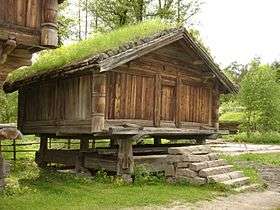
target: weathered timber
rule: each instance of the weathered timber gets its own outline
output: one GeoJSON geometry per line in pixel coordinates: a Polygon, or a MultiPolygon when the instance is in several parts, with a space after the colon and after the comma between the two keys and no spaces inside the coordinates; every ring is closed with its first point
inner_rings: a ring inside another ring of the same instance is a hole
{"type": "Polygon", "coordinates": [[[133,140],[129,139],[118,139],[118,146],[119,144],[118,153],[117,171],[117,175],[123,176],[126,180],[127,179],[127,177],[129,182],[129,178],[132,174],[134,169],[134,162],[133,157],[132,146],[133,140]]]}
{"type": "Polygon", "coordinates": [[[46,155],[48,151],[48,138],[45,136],[41,136],[40,139],[39,157],[37,161],[38,166],[41,167],[45,167],[47,166],[47,162],[45,160],[46,155]]]}
{"type": "Polygon", "coordinates": [[[105,110],[106,90],[106,78],[105,74],[101,74],[99,75],[94,75],[92,81],[92,119],[91,132],[99,132],[103,130],[104,128],[105,114],[105,110]]]}
{"type": "Polygon", "coordinates": [[[9,72],[22,66],[31,65],[31,59],[32,53],[48,48],[53,48],[57,46],[57,41],[58,37],[57,30],[57,15],[58,3],[63,2],[60,0],[0,0],[0,74],[0,86],[5,79],[9,72]],[[15,51],[24,51],[24,57],[21,56],[23,54],[15,51]]]}

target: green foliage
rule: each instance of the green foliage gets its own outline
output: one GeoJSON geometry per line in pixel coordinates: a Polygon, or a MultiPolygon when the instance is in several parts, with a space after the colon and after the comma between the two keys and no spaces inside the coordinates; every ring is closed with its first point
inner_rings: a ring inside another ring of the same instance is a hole
{"type": "Polygon", "coordinates": [[[191,24],[191,18],[197,14],[200,10],[202,4],[200,0],[159,0],[97,0],[88,0],[87,4],[89,12],[95,17],[95,27],[103,30],[106,29],[113,29],[129,24],[134,24],[148,19],[157,17],[166,20],[170,22],[176,22],[179,24],[191,24]]]}
{"type": "Polygon", "coordinates": [[[150,184],[148,185],[155,184],[164,183],[165,178],[163,173],[156,173],[158,174],[152,173],[144,166],[146,165],[139,165],[135,167],[134,176],[134,183],[137,184],[143,185],[144,184],[150,184]]]}
{"type": "Polygon", "coordinates": [[[219,121],[222,122],[242,122],[242,121],[244,118],[244,113],[242,112],[226,112],[220,116],[219,121]]]}
{"type": "Polygon", "coordinates": [[[242,132],[230,137],[229,138],[235,142],[241,142],[259,144],[280,144],[280,133],[278,132],[252,132],[248,133],[242,132]]]}
{"type": "Polygon", "coordinates": [[[1,103],[0,110],[0,123],[9,123],[16,122],[17,120],[17,105],[18,107],[17,99],[18,95],[17,92],[15,92],[10,94],[6,94],[2,91],[4,90],[0,90],[0,105],[1,103]]]}
{"type": "Polygon", "coordinates": [[[135,41],[146,37],[154,34],[163,30],[168,29],[174,27],[172,24],[168,24],[158,19],[143,22],[136,25],[132,25],[126,26],[110,32],[104,33],[95,34],[90,38],[74,44],[67,46],[63,46],[59,48],[54,50],[50,50],[42,54],[35,62],[32,66],[19,68],[8,75],[7,82],[11,83],[18,80],[49,71],[53,71],[67,64],[70,64],[82,60],[100,53],[107,50],[112,49],[116,49],[120,46],[130,41],[135,41]]]}
{"type": "Polygon", "coordinates": [[[58,12],[57,23],[58,21],[58,42],[59,46],[61,46],[63,45],[63,41],[70,38],[71,34],[75,33],[71,30],[71,29],[75,23],[75,19],[68,14],[67,11],[69,8],[69,2],[66,0],[61,4],[59,5],[58,12]]]}
{"type": "Polygon", "coordinates": [[[258,170],[254,167],[254,163],[256,160],[253,160],[254,162],[252,162],[253,164],[251,165],[244,161],[242,165],[241,161],[244,159],[240,158],[241,155],[236,156],[224,155],[223,158],[224,159],[230,164],[234,166],[234,169],[239,171],[243,171],[244,175],[250,178],[250,182],[253,183],[264,185],[264,183],[261,176],[258,172],[258,170]]]}
{"type": "Polygon", "coordinates": [[[229,161],[236,161],[234,162],[241,161],[248,161],[256,163],[263,165],[278,166],[280,166],[280,164],[279,153],[271,153],[261,154],[245,153],[247,154],[243,154],[235,156],[228,156],[225,158],[229,161]]]}
{"type": "Polygon", "coordinates": [[[258,63],[252,63],[250,71],[246,75],[240,84],[241,85],[239,97],[241,105],[244,107],[245,118],[243,124],[242,124],[246,131],[262,131],[262,132],[275,130],[279,130],[280,120],[280,85],[276,81],[276,72],[268,65],[261,65],[258,63]]]}

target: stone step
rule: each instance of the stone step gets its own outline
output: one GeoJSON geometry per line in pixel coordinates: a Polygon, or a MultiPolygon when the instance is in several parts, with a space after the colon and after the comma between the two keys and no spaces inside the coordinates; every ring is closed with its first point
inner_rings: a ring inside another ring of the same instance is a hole
{"type": "Polygon", "coordinates": [[[226,165],[226,162],[224,160],[220,159],[219,160],[215,160],[202,162],[194,163],[190,163],[189,168],[192,170],[197,171],[207,168],[221,166],[226,165]]]}
{"type": "Polygon", "coordinates": [[[204,177],[212,176],[214,175],[227,173],[232,171],[233,166],[231,165],[225,165],[223,166],[213,167],[200,170],[199,172],[199,176],[204,177]]]}
{"type": "Polygon", "coordinates": [[[244,175],[242,171],[235,171],[231,172],[222,174],[219,174],[207,177],[208,182],[212,182],[210,183],[216,182],[220,182],[227,181],[227,180],[239,178],[244,177],[244,175]]]}
{"type": "Polygon", "coordinates": [[[243,177],[239,178],[228,180],[220,183],[227,185],[228,186],[235,187],[239,187],[245,185],[247,185],[248,184],[250,179],[248,178],[250,177],[243,177]]]}
{"type": "Polygon", "coordinates": [[[260,188],[262,186],[258,184],[251,184],[249,185],[245,185],[240,187],[234,188],[234,191],[237,192],[253,191],[254,191],[260,188]]]}

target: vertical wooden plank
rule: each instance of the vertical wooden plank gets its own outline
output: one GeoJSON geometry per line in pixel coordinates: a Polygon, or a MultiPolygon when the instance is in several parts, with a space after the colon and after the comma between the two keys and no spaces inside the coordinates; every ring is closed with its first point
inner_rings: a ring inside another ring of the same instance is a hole
{"type": "Polygon", "coordinates": [[[1,4],[0,9],[0,20],[1,20],[5,21],[5,17],[6,15],[5,14],[6,10],[5,10],[7,2],[6,0],[0,0],[0,6],[1,4]]]}
{"type": "Polygon", "coordinates": [[[15,4],[14,0],[6,0],[7,3],[4,4],[7,4],[6,11],[6,21],[12,24],[14,24],[15,20],[15,13],[16,15],[15,8],[15,4]]]}
{"type": "Polygon", "coordinates": [[[211,110],[212,104],[212,90],[210,87],[209,90],[208,89],[209,93],[208,108],[209,106],[208,111],[208,125],[211,126],[212,124],[212,114],[211,110]]]}
{"type": "Polygon", "coordinates": [[[106,89],[106,74],[93,74],[92,77],[92,82],[93,80],[92,87],[92,118],[91,131],[92,133],[101,131],[104,129],[105,115],[105,109],[106,89]]]}
{"type": "Polygon", "coordinates": [[[176,85],[176,95],[175,112],[175,124],[177,128],[181,127],[181,108],[182,110],[181,104],[182,84],[181,77],[180,74],[177,78],[176,85]]]}
{"type": "Polygon", "coordinates": [[[39,15],[38,16],[40,9],[39,4],[41,3],[37,0],[28,0],[27,6],[26,19],[26,27],[34,28],[38,27],[38,23],[39,15]]]}
{"type": "Polygon", "coordinates": [[[137,82],[136,78],[137,78],[134,74],[132,77],[132,84],[131,99],[131,113],[130,117],[131,119],[135,119],[136,113],[135,115],[136,109],[136,80],[137,82]]]}
{"type": "Polygon", "coordinates": [[[25,26],[26,24],[26,18],[27,4],[27,0],[16,0],[16,24],[21,26],[25,26]]]}
{"type": "Polygon", "coordinates": [[[137,82],[136,89],[136,113],[135,115],[136,119],[141,119],[141,114],[142,116],[141,112],[142,104],[141,105],[142,99],[142,78],[141,76],[137,76],[137,80],[136,84],[137,82]]]}
{"type": "Polygon", "coordinates": [[[142,82],[141,86],[142,84],[141,93],[141,119],[145,119],[145,101],[146,103],[145,99],[146,83],[145,77],[142,77],[142,82]]]}
{"type": "Polygon", "coordinates": [[[119,73],[118,73],[114,76],[116,76],[116,84],[115,88],[116,86],[115,95],[115,100],[114,117],[115,119],[119,119],[121,116],[121,84],[122,86],[121,82],[122,82],[121,78],[121,74],[119,73]]]}

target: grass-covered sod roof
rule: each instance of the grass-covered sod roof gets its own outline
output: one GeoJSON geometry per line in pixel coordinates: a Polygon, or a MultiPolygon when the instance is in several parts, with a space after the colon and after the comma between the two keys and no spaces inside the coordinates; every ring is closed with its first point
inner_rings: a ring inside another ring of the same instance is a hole
{"type": "Polygon", "coordinates": [[[107,50],[116,49],[121,46],[131,41],[135,41],[174,27],[174,25],[164,22],[158,19],[154,19],[156,20],[152,20],[139,23],[140,24],[126,26],[110,32],[94,34],[92,37],[74,44],[63,46],[54,50],[49,50],[41,54],[39,58],[36,60],[32,66],[22,67],[14,71],[9,74],[6,80],[7,83],[11,83],[31,77],[39,74],[57,70],[62,67],[88,58],[101,53],[107,50]]]}

